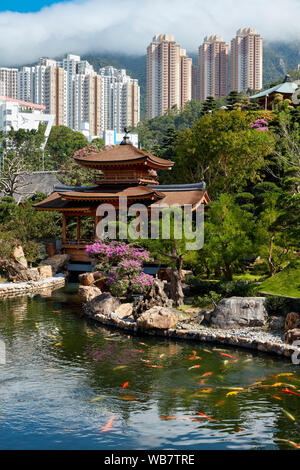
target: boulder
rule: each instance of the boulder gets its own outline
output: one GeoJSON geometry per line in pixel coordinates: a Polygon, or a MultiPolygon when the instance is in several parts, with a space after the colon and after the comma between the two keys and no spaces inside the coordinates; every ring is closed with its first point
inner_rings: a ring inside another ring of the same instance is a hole
{"type": "Polygon", "coordinates": [[[292,312],[293,313],[290,313],[286,316],[285,323],[284,327],[285,331],[292,330],[300,327],[300,314],[292,312]]]}
{"type": "Polygon", "coordinates": [[[12,256],[15,261],[25,268],[28,268],[28,264],[26,259],[24,253],[22,246],[18,246],[16,247],[15,247],[12,253],[12,256]]]}
{"type": "Polygon", "coordinates": [[[136,319],[144,312],[154,307],[159,306],[163,307],[172,308],[173,302],[167,295],[165,291],[165,283],[156,279],[155,279],[147,293],[144,296],[136,305],[134,309],[134,318],[136,319]]]}
{"type": "Polygon", "coordinates": [[[281,316],[277,317],[275,316],[271,316],[269,319],[269,328],[274,331],[283,331],[285,322],[285,318],[281,316]]]}
{"type": "Polygon", "coordinates": [[[58,273],[65,269],[66,269],[66,265],[70,257],[66,254],[63,254],[59,255],[59,254],[48,258],[41,263],[44,265],[49,265],[52,267],[53,273],[54,274],[58,273]]]}
{"type": "Polygon", "coordinates": [[[102,293],[100,289],[96,287],[92,286],[86,286],[80,285],[78,291],[78,293],[83,302],[88,302],[90,301],[101,294],[102,293]]]}
{"type": "Polygon", "coordinates": [[[86,312],[89,316],[94,316],[98,314],[107,315],[111,313],[116,311],[121,304],[118,298],[113,297],[109,292],[107,293],[103,293],[85,304],[84,308],[86,312]]]}
{"type": "Polygon", "coordinates": [[[37,268],[29,268],[31,269],[27,269],[27,272],[28,280],[37,281],[38,281],[42,278],[40,276],[39,269],[37,268]]]}
{"type": "Polygon", "coordinates": [[[266,308],[265,307],[265,298],[261,297],[245,297],[243,298],[237,297],[236,297],[222,299],[216,308],[212,313],[210,324],[212,327],[226,329],[235,328],[264,326],[267,322],[268,317],[266,308]]]}
{"type": "Polygon", "coordinates": [[[202,311],[198,312],[194,315],[193,320],[196,323],[200,325],[204,320],[205,319],[204,315],[202,311]]]}
{"type": "Polygon", "coordinates": [[[137,323],[138,327],[146,330],[153,329],[162,329],[164,330],[173,328],[177,324],[179,320],[179,316],[176,310],[165,307],[157,306],[150,309],[145,312],[137,319],[137,323]]]}
{"type": "Polygon", "coordinates": [[[288,331],[287,331],[285,335],[285,343],[288,344],[292,345],[295,341],[300,341],[300,329],[293,329],[288,331]]]}
{"type": "Polygon", "coordinates": [[[4,261],[3,265],[4,269],[8,276],[8,280],[15,283],[34,281],[40,281],[40,276],[37,268],[33,268],[29,269],[24,267],[18,262],[12,259],[4,261]]]}
{"type": "Polygon", "coordinates": [[[49,264],[48,266],[44,265],[45,266],[39,266],[38,269],[40,277],[40,279],[45,279],[53,277],[52,267],[49,264]]]}
{"type": "Polygon", "coordinates": [[[123,303],[125,304],[121,304],[115,311],[115,313],[119,318],[124,319],[131,317],[133,312],[133,304],[131,303],[123,303]]]}
{"type": "Polygon", "coordinates": [[[92,273],[83,273],[78,276],[79,283],[84,286],[90,286],[94,284],[94,274],[92,273]]]}

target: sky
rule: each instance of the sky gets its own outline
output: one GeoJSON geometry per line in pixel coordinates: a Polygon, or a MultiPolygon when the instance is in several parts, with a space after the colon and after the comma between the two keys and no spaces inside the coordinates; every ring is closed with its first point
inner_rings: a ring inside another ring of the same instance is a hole
{"type": "Polygon", "coordinates": [[[57,57],[69,53],[82,55],[90,53],[108,54],[119,53],[131,55],[145,55],[147,46],[154,35],[161,33],[173,34],[176,42],[190,52],[196,52],[206,35],[219,34],[228,42],[235,36],[237,29],[248,26],[254,27],[267,40],[300,40],[300,0],[177,0],[22,0],[0,0],[0,66],[7,66],[28,64],[38,61],[39,57],[57,57]]]}

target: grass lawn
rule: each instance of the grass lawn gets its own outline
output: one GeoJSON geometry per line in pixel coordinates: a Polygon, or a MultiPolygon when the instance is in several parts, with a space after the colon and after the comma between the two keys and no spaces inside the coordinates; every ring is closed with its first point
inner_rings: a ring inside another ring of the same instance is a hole
{"type": "Polygon", "coordinates": [[[260,292],[263,292],[300,298],[300,260],[297,260],[288,265],[285,269],[280,272],[273,277],[266,280],[261,284],[259,288],[260,292]]]}
{"type": "Polygon", "coordinates": [[[247,272],[247,273],[242,274],[238,275],[233,275],[233,280],[236,281],[240,280],[241,281],[253,281],[251,282],[257,281],[263,277],[265,277],[261,274],[258,274],[254,275],[247,272]]]}

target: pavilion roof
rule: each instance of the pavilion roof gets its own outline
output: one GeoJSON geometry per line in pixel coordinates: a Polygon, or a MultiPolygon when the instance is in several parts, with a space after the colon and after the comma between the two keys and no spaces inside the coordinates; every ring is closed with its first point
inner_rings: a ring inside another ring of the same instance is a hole
{"type": "Polygon", "coordinates": [[[291,94],[292,96],[299,86],[297,83],[293,82],[283,82],[273,87],[263,91],[250,97],[250,99],[255,99],[264,97],[269,95],[273,93],[287,94],[291,94]]]}
{"type": "Polygon", "coordinates": [[[92,154],[84,156],[78,156],[74,157],[74,160],[84,166],[87,166],[93,168],[97,168],[110,165],[121,165],[133,163],[133,164],[141,162],[142,163],[147,162],[151,168],[166,169],[171,169],[174,164],[173,161],[161,158],[139,149],[131,144],[114,146],[112,149],[100,151],[99,153],[92,154]]]}

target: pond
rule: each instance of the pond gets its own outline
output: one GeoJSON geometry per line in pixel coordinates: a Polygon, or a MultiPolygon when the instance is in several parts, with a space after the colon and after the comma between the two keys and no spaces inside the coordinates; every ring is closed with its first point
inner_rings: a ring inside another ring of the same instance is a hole
{"type": "Polygon", "coordinates": [[[0,301],[0,337],[6,344],[6,365],[0,365],[0,449],[104,449],[109,450],[154,449],[158,450],[251,449],[294,449],[292,445],[278,438],[300,444],[300,368],[289,361],[259,353],[192,342],[177,341],[151,337],[129,336],[117,330],[105,328],[81,317],[81,305],[76,293],[77,285],[70,284],[65,288],[31,297],[21,297],[0,301]],[[286,386],[296,394],[282,393],[286,386]]]}

